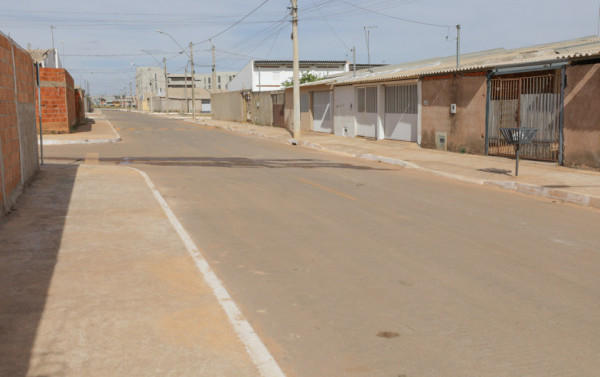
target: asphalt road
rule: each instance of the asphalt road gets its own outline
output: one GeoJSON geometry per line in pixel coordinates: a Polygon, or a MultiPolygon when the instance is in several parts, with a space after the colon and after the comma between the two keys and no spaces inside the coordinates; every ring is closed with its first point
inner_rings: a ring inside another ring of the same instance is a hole
{"type": "Polygon", "coordinates": [[[314,377],[323,376],[594,376],[600,367],[600,211],[583,208],[484,187],[459,183],[413,171],[339,156],[214,129],[134,113],[105,112],[124,140],[120,144],[49,146],[44,149],[48,159],[83,160],[87,153],[98,153],[101,163],[132,165],[148,173],[255,329],[288,376],[314,377]]]}

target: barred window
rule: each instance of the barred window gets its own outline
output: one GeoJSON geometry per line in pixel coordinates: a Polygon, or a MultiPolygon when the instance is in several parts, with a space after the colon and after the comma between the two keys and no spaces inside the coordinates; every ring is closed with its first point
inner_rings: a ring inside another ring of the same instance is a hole
{"type": "Polygon", "coordinates": [[[365,96],[366,88],[357,88],[356,92],[357,100],[357,110],[360,114],[361,113],[365,112],[365,96]]]}
{"type": "Polygon", "coordinates": [[[417,85],[402,85],[400,86],[390,86],[386,87],[385,110],[386,113],[394,113],[417,114],[418,110],[417,85]]]}
{"type": "Polygon", "coordinates": [[[366,90],[366,112],[369,113],[377,113],[377,87],[367,87],[366,90]]]}

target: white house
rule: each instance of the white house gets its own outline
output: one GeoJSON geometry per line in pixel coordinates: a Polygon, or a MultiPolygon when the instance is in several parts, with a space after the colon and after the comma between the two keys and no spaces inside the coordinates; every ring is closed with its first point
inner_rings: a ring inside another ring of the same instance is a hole
{"type": "MultiPolygon", "coordinates": [[[[293,62],[290,60],[251,60],[233,79],[228,86],[228,91],[233,91],[248,90],[253,92],[278,90],[283,88],[282,83],[292,78],[293,74],[293,62]]],[[[308,72],[322,77],[351,71],[350,63],[346,61],[299,61],[301,73],[308,72]]]]}

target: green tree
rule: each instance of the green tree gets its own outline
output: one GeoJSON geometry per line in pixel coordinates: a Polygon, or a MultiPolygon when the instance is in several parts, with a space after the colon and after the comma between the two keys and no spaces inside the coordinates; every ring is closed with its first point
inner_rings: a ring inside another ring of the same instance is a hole
{"type": "MultiPolygon", "coordinates": [[[[299,80],[301,85],[302,84],[317,81],[323,79],[319,75],[306,71],[301,74],[301,75],[299,80]]],[[[283,82],[282,81],[282,86],[289,87],[293,86],[293,78],[291,78],[283,82]]]]}

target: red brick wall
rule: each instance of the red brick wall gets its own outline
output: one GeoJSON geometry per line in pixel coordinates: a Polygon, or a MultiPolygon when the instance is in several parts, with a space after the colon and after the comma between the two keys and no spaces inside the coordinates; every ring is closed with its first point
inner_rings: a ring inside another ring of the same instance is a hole
{"type": "MultiPolygon", "coordinates": [[[[40,68],[41,103],[42,111],[42,129],[44,133],[70,133],[77,123],[75,104],[75,95],[73,79],[65,69],[49,68],[40,68]]],[[[38,108],[36,104],[36,112],[38,108]]]]}
{"type": "Polygon", "coordinates": [[[8,39],[0,35],[0,148],[2,152],[3,172],[0,176],[1,184],[4,190],[0,190],[0,202],[4,202],[7,198],[3,195],[9,197],[19,184],[21,179],[20,170],[20,158],[17,111],[15,99],[15,88],[12,52],[12,44],[8,39]]]}
{"type": "Polygon", "coordinates": [[[20,48],[0,32],[0,171],[0,215],[9,208],[19,194],[24,182],[30,178],[37,167],[37,151],[35,141],[26,143],[24,139],[28,131],[34,132],[33,112],[34,94],[35,93],[33,63],[28,53],[20,48]],[[30,154],[21,149],[28,149],[33,151],[34,156],[30,162],[30,154]],[[30,127],[25,130],[24,125],[28,125],[30,127]],[[30,124],[26,123],[29,118],[31,120],[30,124]],[[22,161],[22,156],[28,161],[22,161]],[[33,170],[28,167],[33,166],[33,170]]]}

